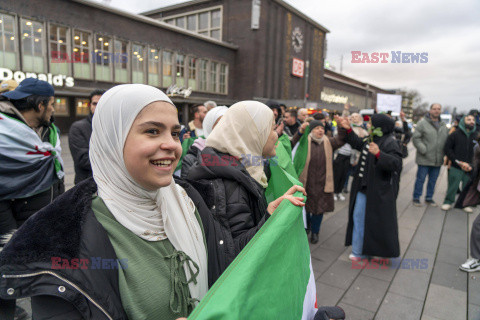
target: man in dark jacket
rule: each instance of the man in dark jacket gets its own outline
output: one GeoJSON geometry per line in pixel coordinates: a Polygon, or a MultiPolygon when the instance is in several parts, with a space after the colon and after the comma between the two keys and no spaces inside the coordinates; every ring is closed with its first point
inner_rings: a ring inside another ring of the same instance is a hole
{"type": "Polygon", "coordinates": [[[287,134],[290,139],[296,134],[298,130],[301,125],[301,123],[297,118],[297,113],[295,110],[291,109],[286,111],[284,121],[285,122],[284,133],[287,134]]]}
{"type": "Polygon", "coordinates": [[[3,94],[0,99],[0,236],[17,229],[34,213],[50,203],[60,194],[64,192],[63,178],[64,174],[60,150],[60,143],[58,130],[52,122],[54,110],[54,88],[47,82],[32,78],[27,78],[14,90],[3,94]]]}
{"type": "Polygon", "coordinates": [[[188,123],[188,124],[180,133],[180,139],[182,143],[186,139],[193,137],[199,137],[204,135],[203,126],[203,121],[207,113],[207,108],[203,105],[198,105],[193,108],[194,119],[188,123]]]}
{"type": "Polygon", "coordinates": [[[90,104],[89,102],[90,113],[87,117],[81,120],[74,122],[71,127],[69,133],[69,146],[74,163],[75,175],[74,183],[76,184],[92,176],[92,171],[89,158],[89,143],[92,132],[92,120],[97,104],[101,97],[105,92],[105,90],[93,90],[90,95],[90,104]]]}
{"type": "MultiPolygon", "coordinates": [[[[455,202],[455,197],[461,181],[463,189],[470,179],[469,173],[472,169],[473,152],[477,135],[476,130],[475,119],[473,115],[467,115],[460,121],[458,129],[447,138],[444,149],[445,154],[452,163],[448,173],[448,186],[447,193],[441,208],[446,211],[450,209],[453,202],[455,202]]],[[[463,210],[469,213],[473,212],[472,207],[467,207],[463,210]]]]}

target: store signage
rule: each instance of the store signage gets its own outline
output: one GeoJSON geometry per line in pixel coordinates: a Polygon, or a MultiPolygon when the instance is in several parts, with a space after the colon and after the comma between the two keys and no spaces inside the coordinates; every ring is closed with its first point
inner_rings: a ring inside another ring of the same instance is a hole
{"type": "Polygon", "coordinates": [[[260,17],[261,5],[261,1],[259,0],[252,0],[252,4],[251,23],[251,29],[255,30],[259,29],[260,23],[260,17]]]}
{"type": "Polygon", "coordinates": [[[321,92],[321,100],[329,103],[333,103],[346,104],[348,101],[348,96],[341,96],[333,94],[328,94],[324,92],[321,92]]]}
{"type": "Polygon", "coordinates": [[[304,76],[304,71],[305,63],[303,60],[295,58],[293,58],[292,67],[292,75],[298,77],[303,78],[304,76]]]}
{"type": "Polygon", "coordinates": [[[169,86],[166,91],[167,96],[173,97],[180,96],[184,96],[182,97],[187,98],[191,95],[192,91],[192,88],[190,87],[187,88],[183,87],[179,87],[175,84],[174,84],[170,86],[169,86]]]}
{"type": "Polygon", "coordinates": [[[46,81],[54,86],[63,87],[63,86],[68,87],[74,87],[74,78],[69,76],[63,75],[52,75],[51,73],[45,74],[39,74],[31,72],[13,71],[9,69],[5,68],[0,68],[0,81],[7,80],[14,80],[19,83],[27,78],[36,78],[40,80],[46,81]]]}

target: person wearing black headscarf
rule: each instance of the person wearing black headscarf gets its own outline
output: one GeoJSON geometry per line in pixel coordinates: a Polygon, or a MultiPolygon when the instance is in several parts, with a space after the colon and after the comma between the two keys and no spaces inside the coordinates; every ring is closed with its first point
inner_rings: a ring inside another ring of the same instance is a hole
{"type": "Polygon", "coordinates": [[[394,135],[395,121],[383,114],[374,114],[371,119],[372,128],[381,128],[383,136],[374,136],[373,141],[360,139],[351,128],[347,118],[336,117],[337,123],[347,130],[346,142],[361,153],[360,159],[355,172],[353,181],[349,207],[349,219],[347,229],[345,245],[348,246],[352,245],[352,253],[350,259],[356,261],[370,256],[387,257],[398,257],[400,253],[396,206],[396,199],[398,194],[400,174],[402,169],[402,154],[394,135]]]}

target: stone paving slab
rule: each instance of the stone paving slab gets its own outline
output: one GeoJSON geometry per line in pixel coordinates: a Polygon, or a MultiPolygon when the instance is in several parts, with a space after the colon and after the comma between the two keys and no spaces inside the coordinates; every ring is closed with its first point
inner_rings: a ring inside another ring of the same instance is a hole
{"type": "Polygon", "coordinates": [[[383,303],[374,319],[377,320],[415,320],[420,319],[423,307],[423,301],[413,299],[403,296],[392,293],[388,293],[385,298],[383,303]]]}
{"type": "Polygon", "coordinates": [[[367,310],[374,312],[378,309],[386,292],[389,285],[389,282],[369,277],[361,274],[354,282],[346,293],[341,302],[354,306],[367,310]]]}
{"type": "Polygon", "coordinates": [[[467,303],[467,296],[466,292],[457,290],[443,286],[434,284],[430,284],[428,296],[424,308],[424,315],[433,317],[444,320],[461,319],[467,319],[467,311],[465,307],[467,303]]]}

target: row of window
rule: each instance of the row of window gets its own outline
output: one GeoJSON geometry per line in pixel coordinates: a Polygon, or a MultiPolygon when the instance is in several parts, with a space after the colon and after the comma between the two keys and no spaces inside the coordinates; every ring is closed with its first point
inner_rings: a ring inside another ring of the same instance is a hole
{"type": "Polygon", "coordinates": [[[14,16],[0,13],[0,66],[15,70],[20,70],[46,74],[48,67],[49,73],[56,74],[72,75],[76,78],[121,83],[144,83],[154,86],[166,88],[175,83],[178,87],[190,87],[194,90],[215,93],[227,94],[228,88],[228,64],[198,58],[183,54],[131,42],[105,35],[97,34],[48,23],[48,32],[46,32],[44,23],[23,18],[19,18],[19,29],[14,16]]]}
{"type": "Polygon", "coordinates": [[[180,28],[189,30],[199,34],[219,40],[223,39],[222,38],[222,7],[214,7],[195,12],[187,14],[178,15],[170,16],[163,19],[166,23],[174,25],[180,28]]]}

